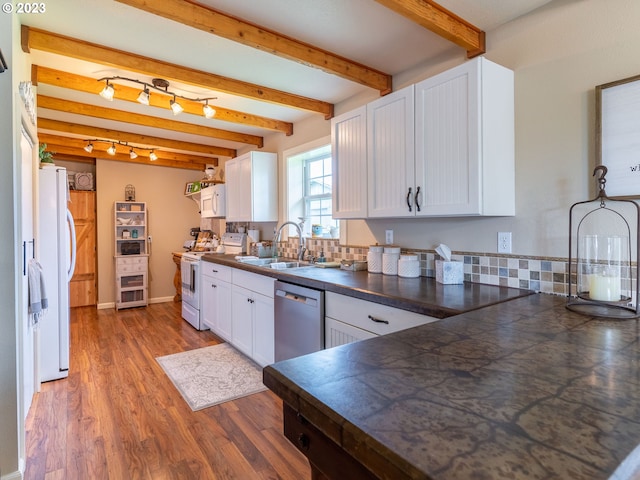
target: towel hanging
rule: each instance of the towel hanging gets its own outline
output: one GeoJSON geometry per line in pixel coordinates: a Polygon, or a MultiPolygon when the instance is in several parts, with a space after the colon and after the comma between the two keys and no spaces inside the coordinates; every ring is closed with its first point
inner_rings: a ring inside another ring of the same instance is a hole
{"type": "Polygon", "coordinates": [[[48,307],[48,300],[46,295],[46,291],[42,266],[34,259],[30,259],[28,265],[28,302],[29,304],[28,311],[32,326],[36,327],[45,314],[48,307]]]}

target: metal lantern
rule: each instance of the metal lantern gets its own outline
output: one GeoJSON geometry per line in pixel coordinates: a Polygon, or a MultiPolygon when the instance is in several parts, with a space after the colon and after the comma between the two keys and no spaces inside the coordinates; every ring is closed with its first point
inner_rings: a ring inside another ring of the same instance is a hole
{"type": "Polygon", "coordinates": [[[639,250],[638,237],[640,210],[637,203],[631,200],[607,198],[605,188],[607,168],[602,165],[595,167],[593,176],[597,176],[599,191],[596,199],[576,203],[570,208],[569,239],[569,287],[567,308],[576,312],[593,316],[622,319],[640,317],[638,305],[638,269],[632,266],[633,261],[637,262],[639,250]]]}
{"type": "Polygon", "coordinates": [[[135,201],[135,188],[133,185],[129,184],[125,187],[125,201],[135,201]]]}

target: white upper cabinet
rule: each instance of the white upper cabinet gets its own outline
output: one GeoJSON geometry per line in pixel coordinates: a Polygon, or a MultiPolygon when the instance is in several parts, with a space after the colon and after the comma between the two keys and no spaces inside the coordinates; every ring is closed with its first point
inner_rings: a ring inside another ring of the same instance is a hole
{"type": "Polygon", "coordinates": [[[406,217],[419,216],[515,216],[514,105],[513,71],[480,57],[412,86],[399,90],[366,105],[366,122],[363,121],[363,107],[336,118],[332,125],[332,141],[334,160],[334,172],[338,172],[334,181],[334,217],[340,218],[406,217]],[[366,123],[366,148],[362,148],[362,124],[366,123]],[[365,193],[367,198],[366,209],[360,200],[365,193]],[[366,187],[360,182],[365,176],[367,180],[366,187]],[[365,156],[367,160],[366,165],[361,162],[365,156]]]}
{"type": "Polygon", "coordinates": [[[389,217],[412,216],[415,210],[414,163],[414,87],[410,86],[387,95],[367,105],[367,149],[368,217],[389,217]]]}
{"type": "Polygon", "coordinates": [[[357,109],[335,117],[331,119],[332,137],[332,164],[333,186],[332,194],[333,218],[367,218],[367,178],[366,173],[367,151],[366,139],[367,111],[366,105],[357,109]]]}
{"type": "Polygon", "coordinates": [[[252,151],[228,161],[225,164],[227,207],[226,222],[262,222],[278,220],[277,209],[277,157],[276,153],[258,152],[252,151]]]}
{"type": "Polygon", "coordinates": [[[462,216],[467,215],[506,216],[515,215],[514,122],[514,92],[513,71],[479,57],[415,85],[416,108],[415,133],[416,148],[415,155],[416,188],[420,188],[419,202],[420,210],[416,215],[431,216],[462,216]]]}

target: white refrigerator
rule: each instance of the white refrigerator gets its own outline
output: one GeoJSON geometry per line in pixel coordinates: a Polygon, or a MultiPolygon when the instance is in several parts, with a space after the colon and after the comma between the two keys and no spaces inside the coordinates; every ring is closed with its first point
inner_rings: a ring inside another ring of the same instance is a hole
{"type": "Polygon", "coordinates": [[[42,267],[45,289],[48,302],[47,312],[39,323],[40,332],[39,339],[39,360],[40,382],[49,381],[67,377],[69,366],[69,318],[70,314],[69,293],[69,283],[75,267],[75,228],[72,216],[68,208],[69,199],[67,173],[65,168],[54,166],[46,166],[39,170],[39,215],[38,223],[39,261],[42,267]]]}

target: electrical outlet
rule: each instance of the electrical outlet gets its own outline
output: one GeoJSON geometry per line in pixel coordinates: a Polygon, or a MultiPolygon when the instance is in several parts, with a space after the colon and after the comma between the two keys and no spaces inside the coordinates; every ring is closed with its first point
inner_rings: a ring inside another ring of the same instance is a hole
{"type": "Polygon", "coordinates": [[[385,233],[385,242],[388,246],[389,245],[393,244],[393,230],[386,230],[385,233]]]}
{"type": "Polygon", "coordinates": [[[497,235],[498,240],[497,251],[499,253],[512,253],[512,232],[498,232],[498,237],[497,235]]]}

